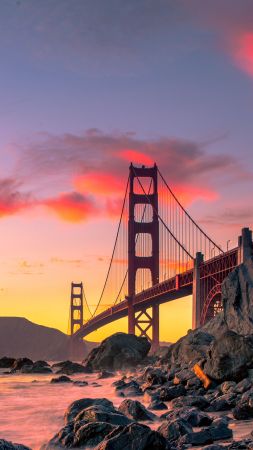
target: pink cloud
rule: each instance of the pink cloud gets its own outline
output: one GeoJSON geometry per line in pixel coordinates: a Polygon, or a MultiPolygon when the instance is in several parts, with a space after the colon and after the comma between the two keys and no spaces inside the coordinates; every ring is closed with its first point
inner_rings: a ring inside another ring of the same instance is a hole
{"type": "Polygon", "coordinates": [[[98,210],[94,203],[87,197],[77,192],[68,193],[62,194],[57,197],[48,199],[43,202],[43,205],[47,207],[57,215],[61,219],[65,221],[74,222],[79,222],[87,220],[97,214],[98,210]]]}

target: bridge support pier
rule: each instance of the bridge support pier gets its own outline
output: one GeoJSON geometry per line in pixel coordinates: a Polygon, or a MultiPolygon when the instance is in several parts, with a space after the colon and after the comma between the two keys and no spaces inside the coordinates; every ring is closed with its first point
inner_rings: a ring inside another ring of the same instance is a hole
{"type": "Polygon", "coordinates": [[[200,281],[200,265],[203,261],[203,255],[200,251],[196,253],[196,257],[194,260],[193,278],[192,297],[192,329],[194,329],[198,328],[201,324],[201,302],[200,281]]]}
{"type": "Polygon", "coordinates": [[[127,298],[128,304],[128,334],[135,334],[137,328],[140,336],[144,336],[151,340],[153,350],[157,349],[159,345],[159,305],[155,304],[152,308],[152,317],[147,309],[143,309],[135,313],[132,297],[128,296],[127,298]],[[152,337],[149,336],[148,332],[152,327],[152,337]]]}

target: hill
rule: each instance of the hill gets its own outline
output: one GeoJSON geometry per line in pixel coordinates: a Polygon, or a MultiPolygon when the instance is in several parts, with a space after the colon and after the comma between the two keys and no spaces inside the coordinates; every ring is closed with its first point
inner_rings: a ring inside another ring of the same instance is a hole
{"type": "Polygon", "coordinates": [[[96,344],[83,341],[77,346],[73,346],[70,340],[69,336],[56,329],[36,324],[24,318],[16,317],[0,317],[0,356],[22,357],[26,356],[34,360],[39,359],[49,360],[53,361],[65,359],[82,359],[96,344]]]}

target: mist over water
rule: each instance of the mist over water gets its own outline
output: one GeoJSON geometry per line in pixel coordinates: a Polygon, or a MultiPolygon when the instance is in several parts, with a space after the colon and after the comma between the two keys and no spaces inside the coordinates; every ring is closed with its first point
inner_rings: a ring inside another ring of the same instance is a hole
{"type": "MultiPolygon", "coordinates": [[[[123,398],[115,394],[115,389],[112,382],[122,377],[122,372],[115,377],[98,380],[98,374],[81,374],[69,376],[73,381],[84,380],[88,382],[88,386],[80,386],[69,383],[50,384],[50,380],[54,377],[60,375],[50,374],[14,374],[10,375],[2,374],[3,370],[0,370],[0,438],[26,445],[34,450],[39,450],[43,444],[46,444],[60,429],[64,424],[64,414],[69,405],[74,401],[83,398],[101,398],[105,397],[113,402],[115,407],[118,407],[123,400],[123,398]]],[[[247,421],[231,421],[230,426],[233,430],[235,441],[249,436],[253,428],[253,420],[247,421]]],[[[155,422],[146,424],[155,430],[161,422],[157,421],[155,422]]],[[[160,415],[166,411],[152,411],[157,415],[160,415]]],[[[138,397],[137,400],[142,401],[142,397],[138,397]]],[[[219,415],[217,412],[211,415],[219,415]]],[[[195,447],[196,450],[201,448],[195,447]]]]}
{"type": "Polygon", "coordinates": [[[51,374],[46,375],[28,374],[1,375],[0,376],[0,438],[23,444],[35,450],[37,450],[51,438],[64,425],[64,413],[68,406],[75,400],[86,397],[95,398],[105,397],[109,399],[117,406],[122,402],[122,398],[116,396],[112,384],[118,377],[100,380],[97,379],[97,374],[88,375],[84,374],[73,375],[69,377],[74,380],[84,380],[88,382],[87,386],[81,387],[71,383],[55,384],[50,384],[50,380],[57,375],[51,374]],[[97,382],[100,386],[92,386],[92,382],[97,382]]]}

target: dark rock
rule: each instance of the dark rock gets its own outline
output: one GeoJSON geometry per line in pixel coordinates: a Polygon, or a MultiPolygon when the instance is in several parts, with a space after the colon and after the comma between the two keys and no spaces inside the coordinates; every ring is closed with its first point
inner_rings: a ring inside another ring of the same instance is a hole
{"type": "Polygon", "coordinates": [[[139,384],[135,381],[133,380],[127,383],[123,382],[116,387],[116,389],[115,389],[118,395],[122,396],[122,394],[127,397],[131,397],[142,396],[143,394],[142,390],[140,389],[139,384]]]}
{"type": "Polygon", "coordinates": [[[19,358],[14,361],[12,368],[13,371],[17,371],[21,369],[24,366],[33,366],[33,361],[28,358],[19,358]]]}
{"type": "Polygon", "coordinates": [[[28,374],[32,373],[37,374],[45,374],[52,373],[52,369],[49,367],[45,366],[41,366],[34,364],[32,365],[24,365],[20,370],[21,373],[25,373],[28,374]]]}
{"type": "Polygon", "coordinates": [[[226,447],[229,450],[248,450],[248,449],[252,450],[253,446],[253,440],[252,440],[248,438],[240,441],[237,441],[232,443],[226,447]]]}
{"type": "Polygon", "coordinates": [[[189,364],[191,362],[196,361],[196,362],[203,358],[205,358],[210,345],[214,338],[212,335],[206,332],[201,329],[193,330],[195,331],[190,330],[187,335],[178,340],[177,342],[169,347],[170,351],[168,358],[168,362],[172,365],[176,364],[177,362],[189,364]]]}
{"type": "Polygon", "coordinates": [[[159,433],[155,431],[150,430],[150,428],[144,425],[134,423],[129,425],[121,430],[115,430],[109,435],[105,439],[102,443],[97,446],[95,450],[120,450],[124,449],[139,450],[169,450],[170,446],[164,437],[159,433]]]}
{"type": "Polygon", "coordinates": [[[179,439],[180,437],[193,431],[191,426],[189,423],[182,419],[174,419],[176,420],[163,422],[157,430],[157,431],[169,441],[175,441],[179,439]]]}
{"type": "Polygon", "coordinates": [[[205,410],[209,412],[214,412],[230,410],[231,408],[235,407],[236,403],[236,395],[232,394],[225,394],[211,401],[210,406],[205,410]]]}
{"type": "Polygon", "coordinates": [[[163,402],[156,400],[153,401],[149,404],[148,409],[153,410],[163,410],[168,409],[167,405],[163,402]]]}
{"type": "Polygon", "coordinates": [[[157,417],[156,416],[146,409],[140,402],[129,399],[125,399],[120,405],[118,409],[121,413],[125,414],[128,418],[139,421],[148,421],[153,420],[157,417]]]}
{"type": "Polygon", "coordinates": [[[199,389],[200,388],[202,388],[202,384],[201,380],[196,377],[194,378],[192,378],[187,381],[186,385],[186,389],[189,390],[195,390],[195,391],[199,389]]]}
{"type": "Polygon", "coordinates": [[[209,415],[195,407],[186,407],[182,408],[176,409],[164,414],[161,418],[165,418],[169,421],[177,419],[182,419],[188,423],[193,427],[210,426],[213,421],[213,420],[209,415]]]}
{"type": "Polygon", "coordinates": [[[188,433],[183,436],[178,440],[179,448],[182,445],[188,444],[194,446],[200,446],[213,443],[213,440],[211,435],[208,429],[202,429],[202,430],[189,433],[188,433]]]}
{"type": "Polygon", "coordinates": [[[32,450],[27,447],[21,444],[12,443],[12,442],[4,440],[5,439],[0,439],[0,450],[32,450]]]}
{"type": "Polygon", "coordinates": [[[33,365],[37,367],[50,367],[50,366],[46,361],[42,360],[39,360],[35,361],[33,365]]]}
{"type": "Polygon", "coordinates": [[[213,342],[208,353],[207,363],[204,366],[204,372],[211,378],[217,381],[221,381],[230,380],[239,381],[247,376],[247,369],[253,358],[253,336],[240,336],[232,331],[227,331],[218,339],[213,342]]]}
{"type": "Polygon", "coordinates": [[[218,418],[214,420],[212,424],[208,429],[210,433],[213,440],[213,441],[220,440],[228,439],[232,438],[233,434],[231,429],[228,428],[228,423],[226,419],[220,418],[218,418]]]}
{"type": "Polygon", "coordinates": [[[106,339],[96,348],[91,351],[84,362],[86,365],[94,370],[117,370],[129,367],[134,367],[142,361],[149,352],[151,344],[146,338],[124,333],[116,333],[106,339]]]}
{"type": "Polygon", "coordinates": [[[108,408],[102,405],[93,405],[86,408],[79,412],[74,421],[79,421],[94,422],[104,422],[109,423],[113,425],[120,425],[125,426],[132,422],[128,417],[119,411],[119,412],[113,408],[108,408]]]}
{"type": "Polygon", "coordinates": [[[225,321],[229,329],[240,335],[248,335],[253,334],[253,263],[252,259],[248,259],[245,263],[240,265],[236,268],[227,276],[222,285],[222,295],[225,321]]]}
{"type": "Polygon", "coordinates": [[[186,394],[186,390],[183,385],[174,385],[176,386],[167,387],[163,387],[160,392],[160,399],[163,401],[169,401],[178,397],[180,397],[186,394]]]}
{"type": "Polygon", "coordinates": [[[175,374],[174,381],[173,379],[174,384],[178,384],[181,383],[185,385],[188,381],[193,379],[196,380],[197,378],[196,376],[191,370],[187,369],[183,369],[175,374]]]}
{"type": "Polygon", "coordinates": [[[205,397],[201,396],[193,395],[192,396],[188,395],[187,396],[181,397],[175,398],[177,399],[172,400],[172,406],[175,408],[186,407],[190,407],[194,406],[200,409],[205,409],[209,406],[209,402],[207,401],[205,397]]]}
{"type": "Polygon", "coordinates": [[[88,382],[87,382],[83,380],[76,380],[78,381],[74,381],[73,384],[81,387],[84,387],[88,385],[88,382]]]}
{"type": "Polygon", "coordinates": [[[56,372],[56,374],[64,374],[71,375],[76,373],[89,373],[89,371],[87,372],[87,370],[83,365],[69,361],[65,361],[56,372]]]}
{"type": "Polygon", "coordinates": [[[101,379],[110,378],[114,376],[114,374],[115,373],[111,372],[105,370],[99,373],[101,374],[98,375],[98,379],[101,379]]]}
{"type": "Polygon", "coordinates": [[[220,389],[223,394],[231,393],[235,391],[236,383],[233,381],[227,381],[223,382],[220,386],[220,389]]]}
{"type": "Polygon", "coordinates": [[[168,381],[166,374],[160,369],[159,368],[147,367],[144,372],[143,374],[143,378],[147,383],[149,386],[158,385],[164,384],[167,380],[168,381]]]}
{"type": "Polygon", "coordinates": [[[73,446],[73,442],[75,437],[74,428],[74,422],[71,422],[67,424],[62,428],[60,430],[48,443],[45,447],[43,446],[41,450],[51,450],[54,448],[58,449],[61,448],[66,448],[66,447],[70,448],[73,446]]]}
{"type": "Polygon", "coordinates": [[[236,389],[235,389],[237,393],[241,393],[242,394],[247,391],[253,387],[252,382],[250,378],[245,378],[236,385],[236,389]]]}
{"type": "Polygon", "coordinates": [[[75,434],[73,442],[73,447],[92,448],[96,446],[102,442],[106,436],[107,436],[116,428],[109,423],[101,422],[95,422],[89,423],[84,425],[79,428],[75,434]]]}
{"type": "Polygon", "coordinates": [[[0,357],[0,368],[9,368],[13,367],[15,360],[15,358],[6,357],[2,357],[1,359],[0,357]]]}
{"type": "Polygon", "coordinates": [[[51,379],[50,383],[54,384],[63,383],[71,383],[72,381],[69,377],[62,375],[62,376],[54,378],[51,379]]]}
{"type": "Polygon", "coordinates": [[[246,420],[252,418],[253,418],[253,395],[249,395],[251,396],[246,396],[239,401],[236,405],[232,412],[235,419],[240,420],[246,420]]]}
{"type": "Polygon", "coordinates": [[[84,398],[75,401],[71,403],[66,412],[64,418],[66,423],[73,421],[80,412],[80,411],[93,405],[100,405],[104,406],[108,409],[110,409],[114,412],[114,408],[113,403],[105,398],[94,399],[88,398],[84,398]]]}

